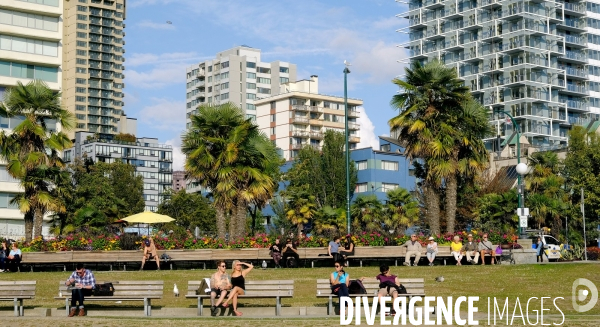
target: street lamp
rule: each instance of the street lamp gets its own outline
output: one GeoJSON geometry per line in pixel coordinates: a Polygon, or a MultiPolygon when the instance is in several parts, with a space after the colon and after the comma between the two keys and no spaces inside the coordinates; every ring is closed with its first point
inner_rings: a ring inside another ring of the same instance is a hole
{"type": "Polygon", "coordinates": [[[351,217],[350,214],[350,165],[349,167],[350,161],[349,137],[348,122],[348,112],[347,85],[347,74],[351,73],[347,66],[351,65],[346,61],[344,61],[345,68],[343,72],[344,74],[344,97],[345,119],[345,150],[346,154],[345,158],[346,170],[346,191],[347,201],[346,205],[347,225],[347,234],[350,234],[351,217]]]}
{"type": "MultiPolygon", "coordinates": [[[[516,132],[517,142],[517,165],[516,169],[518,174],[517,176],[518,180],[518,197],[519,213],[524,206],[524,188],[522,184],[522,178],[529,170],[528,166],[524,163],[520,162],[521,155],[520,146],[520,132],[519,127],[514,118],[511,114],[505,111],[498,110],[494,110],[492,106],[490,106],[490,110],[493,112],[503,113],[509,117],[516,132]]],[[[520,238],[526,238],[525,227],[520,227],[520,238]]],[[[520,221],[518,226],[521,226],[520,221]]]]}

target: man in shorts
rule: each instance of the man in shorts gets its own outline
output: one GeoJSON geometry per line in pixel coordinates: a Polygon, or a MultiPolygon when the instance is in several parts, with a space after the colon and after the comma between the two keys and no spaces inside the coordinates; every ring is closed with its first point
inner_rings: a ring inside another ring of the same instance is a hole
{"type": "Polygon", "coordinates": [[[217,314],[219,305],[222,303],[231,287],[231,279],[229,275],[226,271],[226,262],[220,259],[217,263],[217,271],[211,276],[210,281],[210,287],[211,291],[210,295],[211,301],[211,316],[216,316],[217,314]]]}

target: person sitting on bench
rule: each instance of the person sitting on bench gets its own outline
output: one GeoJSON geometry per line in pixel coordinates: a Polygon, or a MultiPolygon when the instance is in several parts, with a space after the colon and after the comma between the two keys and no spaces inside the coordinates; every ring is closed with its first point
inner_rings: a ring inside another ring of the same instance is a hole
{"type": "Polygon", "coordinates": [[[337,235],[335,236],[334,236],[333,240],[329,242],[328,247],[328,253],[329,257],[333,258],[334,263],[339,261],[341,256],[339,252],[340,242],[340,237],[341,236],[337,235]]]}
{"type": "Polygon", "coordinates": [[[91,270],[85,269],[83,263],[78,263],[76,266],[76,271],[74,271],[66,282],[65,285],[70,287],[72,292],[71,299],[71,305],[69,317],[73,317],[77,312],[77,302],[79,302],[79,311],[78,316],[85,316],[84,301],[84,297],[92,295],[96,284],[96,281],[94,275],[91,270]]]}
{"type": "Polygon", "coordinates": [[[421,252],[422,246],[420,242],[418,240],[416,234],[412,234],[411,239],[405,242],[401,247],[406,247],[406,253],[405,258],[404,265],[408,266],[412,265],[410,263],[410,257],[414,255],[415,257],[414,263],[413,266],[417,266],[421,256],[421,252]]]}
{"type": "Polygon", "coordinates": [[[150,260],[154,259],[156,262],[157,266],[157,270],[160,270],[160,261],[158,256],[156,247],[152,238],[147,238],[149,239],[144,240],[144,252],[142,260],[142,264],[140,270],[143,270],[146,260],[150,260]]]}
{"type": "Polygon", "coordinates": [[[10,270],[12,272],[17,272],[19,269],[19,265],[21,261],[22,255],[21,251],[18,247],[18,243],[17,242],[13,242],[12,244],[12,248],[9,254],[6,258],[6,266],[9,268],[6,271],[10,270]]]}
{"type": "Polygon", "coordinates": [[[488,240],[488,234],[484,234],[482,238],[482,240],[479,244],[479,249],[482,261],[482,265],[485,265],[485,254],[490,254],[491,256],[491,264],[493,265],[495,262],[495,258],[496,254],[492,247],[493,247],[492,243],[488,240]]]}
{"type": "Polygon", "coordinates": [[[297,249],[297,244],[293,243],[291,239],[292,238],[286,238],[286,243],[283,249],[283,253],[282,258],[284,265],[289,268],[296,267],[299,261],[299,257],[297,249]],[[288,258],[289,258],[292,257],[295,259],[294,263],[290,263],[288,266],[288,258]]]}
{"type": "Polygon", "coordinates": [[[344,249],[339,251],[339,252],[344,258],[345,260],[348,256],[352,256],[354,255],[354,251],[355,245],[353,241],[352,240],[352,235],[348,234],[346,237],[346,241],[344,247],[344,249]]]}

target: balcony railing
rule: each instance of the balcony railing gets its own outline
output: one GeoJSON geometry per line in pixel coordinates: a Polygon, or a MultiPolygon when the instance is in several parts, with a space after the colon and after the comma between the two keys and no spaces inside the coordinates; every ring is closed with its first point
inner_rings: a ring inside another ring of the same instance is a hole
{"type": "Polygon", "coordinates": [[[309,106],[305,105],[292,105],[292,109],[294,110],[301,111],[309,111],[309,106]]]}
{"type": "Polygon", "coordinates": [[[291,120],[292,123],[300,123],[307,124],[309,123],[309,119],[306,117],[292,117],[291,120]]]}
{"type": "Polygon", "coordinates": [[[305,138],[309,136],[309,132],[307,131],[299,130],[296,130],[292,131],[292,136],[297,137],[303,137],[305,138]]]}
{"type": "Polygon", "coordinates": [[[564,3],[564,9],[567,10],[582,13],[586,13],[586,6],[585,4],[575,3],[564,3]]]}

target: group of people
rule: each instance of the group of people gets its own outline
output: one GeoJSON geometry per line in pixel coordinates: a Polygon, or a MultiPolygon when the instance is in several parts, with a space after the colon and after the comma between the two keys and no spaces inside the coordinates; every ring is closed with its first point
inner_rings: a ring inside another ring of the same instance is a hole
{"type": "MultiPolygon", "coordinates": [[[[285,244],[282,245],[279,238],[275,240],[274,244],[269,247],[271,257],[272,257],[275,264],[275,268],[282,268],[282,262],[285,267],[292,268],[297,267],[300,257],[298,253],[299,241],[292,241],[292,239],[288,237],[285,244]]],[[[342,237],[335,236],[333,240],[329,242],[327,255],[333,259],[333,261],[338,261],[354,254],[354,244],[351,237],[347,237],[346,242],[343,246],[340,243],[342,237]]]]}
{"type": "MultiPolygon", "coordinates": [[[[496,252],[494,251],[492,243],[488,239],[488,234],[484,234],[480,243],[473,241],[473,235],[468,233],[466,242],[462,243],[458,235],[454,236],[453,242],[451,244],[451,253],[456,260],[456,265],[462,265],[462,260],[465,256],[467,262],[473,264],[477,264],[481,255],[481,264],[485,266],[485,255],[490,253],[491,259],[491,264],[494,264],[496,260],[496,252]]],[[[422,245],[418,240],[416,234],[412,234],[410,239],[400,246],[407,247],[404,264],[411,267],[411,257],[415,257],[414,262],[412,266],[417,266],[421,256],[422,245]]],[[[438,245],[433,237],[429,237],[426,249],[426,255],[430,266],[433,266],[435,258],[438,252],[438,245]]]]}
{"type": "Polygon", "coordinates": [[[21,251],[18,247],[18,243],[13,241],[9,247],[6,240],[1,241],[0,256],[0,272],[7,272],[12,271],[14,272],[18,270],[18,264],[20,263],[22,255],[21,251]]]}
{"type": "Polygon", "coordinates": [[[227,308],[231,301],[233,311],[236,316],[242,316],[242,312],[238,311],[238,295],[245,295],[245,278],[249,272],[253,269],[253,264],[242,262],[238,260],[233,261],[232,266],[233,270],[231,274],[228,274],[226,270],[227,268],[225,261],[219,260],[217,263],[217,271],[210,277],[210,284],[211,316],[216,316],[218,313],[219,307],[227,308]],[[246,266],[244,270],[242,266],[246,266]]]}

